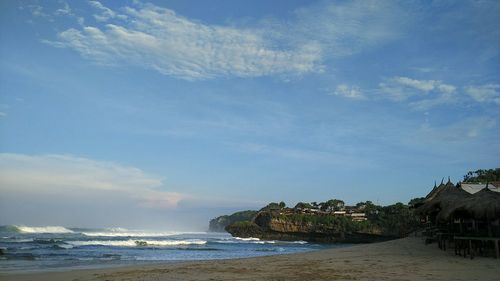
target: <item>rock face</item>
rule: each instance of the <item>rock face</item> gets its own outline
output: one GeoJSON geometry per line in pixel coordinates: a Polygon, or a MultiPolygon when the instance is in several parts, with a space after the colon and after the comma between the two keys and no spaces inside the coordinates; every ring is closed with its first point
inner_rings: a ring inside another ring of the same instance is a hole
{"type": "Polygon", "coordinates": [[[243,211],[234,213],[231,215],[226,215],[220,216],[209,221],[209,231],[212,232],[225,232],[225,228],[229,225],[237,222],[244,221],[251,221],[256,214],[258,213],[257,211],[247,210],[248,211],[243,211]]]}
{"type": "Polygon", "coordinates": [[[373,234],[377,231],[346,231],[341,224],[325,224],[308,221],[300,221],[292,219],[286,216],[277,216],[267,211],[261,211],[250,221],[235,223],[227,226],[225,230],[234,236],[243,238],[252,237],[268,240],[279,240],[290,241],[301,240],[313,242],[328,243],[338,242],[351,243],[366,243],[378,241],[382,241],[394,238],[389,236],[384,236],[377,234],[373,234]]]}

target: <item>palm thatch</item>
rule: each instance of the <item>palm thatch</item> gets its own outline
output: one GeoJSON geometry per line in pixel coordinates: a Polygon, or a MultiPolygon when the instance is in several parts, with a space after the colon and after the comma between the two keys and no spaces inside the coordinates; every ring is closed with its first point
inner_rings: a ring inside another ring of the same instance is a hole
{"type": "Polygon", "coordinates": [[[433,188],[429,194],[425,197],[424,203],[429,201],[433,199],[446,185],[443,183],[443,179],[438,187],[437,185],[436,187],[436,183],[435,183],[433,188]]]}
{"type": "Polygon", "coordinates": [[[438,219],[443,220],[449,219],[451,215],[459,213],[466,214],[470,217],[475,219],[482,220],[480,219],[494,220],[500,218],[500,193],[491,191],[490,189],[486,187],[468,198],[463,199],[458,201],[455,205],[449,206],[443,209],[438,215],[438,219]]]}
{"type": "Polygon", "coordinates": [[[462,202],[463,200],[471,197],[471,195],[462,189],[456,186],[448,180],[448,184],[438,186],[434,193],[430,194],[423,205],[417,208],[417,212],[421,214],[435,214],[453,207],[459,202],[462,202]]]}

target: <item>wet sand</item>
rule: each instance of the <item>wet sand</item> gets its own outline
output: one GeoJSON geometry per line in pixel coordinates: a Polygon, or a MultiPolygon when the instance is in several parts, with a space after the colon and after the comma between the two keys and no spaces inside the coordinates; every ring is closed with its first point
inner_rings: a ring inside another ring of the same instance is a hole
{"type": "Polygon", "coordinates": [[[453,249],[445,252],[438,249],[436,244],[424,245],[422,238],[414,237],[379,243],[305,253],[233,260],[192,262],[172,264],[158,264],[142,266],[133,266],[107,269],[87,270],[34,274],[0,275],[0,280],[25,281],[29,280],[54,281],[81,281],[96,280],[111,281],[140,280],[144,281],[163,280],[294,280],[469,280],[500,280],[500,259],[495,259],[491,257],[477,257],[473,260],[453,255],[453,249]]]}

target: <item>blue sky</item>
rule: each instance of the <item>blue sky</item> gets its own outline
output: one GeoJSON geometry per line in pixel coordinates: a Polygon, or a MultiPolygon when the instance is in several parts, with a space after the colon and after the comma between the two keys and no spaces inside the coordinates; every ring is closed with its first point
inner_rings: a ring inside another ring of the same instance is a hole
{"type": "Polygon", "coordinates": [[[257,208],[271,201],[321,201],[336,197],[351,203],[368,200],[388,204],[426,195],[434,181],[449,176],[456,182],[469,170],[498,167],[500,156],[500,2],[491,1],[211,1],[209,5],[194,1],[143,2],[139,1],[4,1],[0,2],[0,202],[0,223],[175,228],[203,228],[210,217],[240,209],[257,208]]]}

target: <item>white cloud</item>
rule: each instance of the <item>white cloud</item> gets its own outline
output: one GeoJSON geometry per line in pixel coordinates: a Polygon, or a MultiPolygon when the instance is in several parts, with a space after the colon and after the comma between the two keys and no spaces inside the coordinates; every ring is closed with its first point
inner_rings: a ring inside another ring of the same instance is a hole
{"type": "Polygon", "coordinates": [[[358,86],[350,86],[346,84],[341,84],[336,87],[336,90],[332,94],[337,95],[353,99],[364,99],[365,97],[358,86]]]}
{"type": "Polygon", "coordinates": [[[411,98],[414,100],[409,103],[412,108],[418,110],[426,110],[435,106],[446,104],[450,104],[456,102],[456,88],[454,85],[446,84],[438,80],[419,80],[406,77],[392,77],[379,84],[379,88],[383,96],[392,100],[402,102],[411,98]]]}
{"type": "Polygon", "coordinates": [[[0,157],[0,192],[15,192],[29,194],[34,197],[38,194],[53,193],[59,195],[70,195],[75,192],[83,192],[87,194],[93,194],[97,197],[104,193],[111,193],[122,196],[126,196],[133,200],[137,201],[140,206],[160,208],[175,208],[179,202],[189,196],[174,192],[169,192],[161,190],[163,184],[162,179],[154,176],[148,175],[141,170],[133,167],[129,167],[110,162],[106,162],[71,156],[54,154],[34,156],[30,155],[2,153],[0,157]]]}
{"type": "MultiPolygon", "coordinates": [[[[281,50],[272,47],[270,43],[264,39],[263,31],[202,24],[177,15],[174,11],[148,4],[136,9],[128,7],[124,10],[131,19],[128,24],[121,25],[117,23],[106,24],[104,29],[88,26],[84,27],[80,30],[71,28],[58,34],[59,42],[52,42],[55,46],[72,48],[85,57],[104,64],[115,64],[128,63],[156,70],[163,74],[190,80],[211,78],[224,75],[233,75],[243,77],[248,77],[275,74],[300,74],[322,70],[319,62],[321,49],[318,45],[312,42],[293,49],[281,50]]],[[[99,20],[108,20],[114,17],[114,13],[106,13],[107,16],[98,16],[99,20]]]]}
{"type": "Polygon", "coordinates": [[[151,4],[134,3],[135,7],[123,7],[123,15],[106,7],[96,0],[89,3],[99,12],[93,16],[99,22],[107,23],[104,27],[94,26],[83,26],[77,29],[70,28],[58,34],[58,41],[54,42],[45,41],[55,46],[74,49],[84,57],[102,64],[111,65],[131,64],[158,71],[163,74],[189,80],[208,79],[221,76],[254,77],[272,75],[302,75],[308,73],[324,71],[323,61],[328,58],[348,55],[394,38],[404,24],[403,16],[404,12],[395,4],[389,1],[357,1],[340,4],[322,3],[313,5],[297,10],[289,21],[268,20],[256,23],[247,28],[228,25],[224,26],[206,24],[177,15],[174,11],[151,4]]]}
{"type": "Polygon", "coordinates": [[[412,79],[405,77],[395,77],[391,79],[391,82],[398,84],[404,87],[408,87],[427,92],[432,90],[435,88],[435,84],[439,82],[432,80],[418,80],[412,79]]]}
{"type": "Polygon", "coordinates": [[[3,112],[0,111],[0,117],[4,117],[7,116],[7,113],[3,112]]]}
{"type": "Polygon", "coordinates": [[[417,90],[421,92],[426,92],[435,91],[443,93],[452,93],[456,91],[456,87],[452,85],[446,84],[440,81],[436,80],[419,80],[413,79],[406,77],[393,77],[383,84],[387,87],[384,89],[390,88],[399,90],[401,89],[405,90],[413,89],[417,90]]]}
{"type": "Polygon", "coordinates": [[[67,16],[73,15],[73,13],[68,3],[66,2],[61,2],[62,6],[62,7],[56,10],[54,14],[57,15],[69,15],[67,16]]]}
{"type": "Polygon", "coordinates": [[[299,9],[295,12],[297,19],[285,26],[295,32],[283,32],[292,36],[288,40],[300,42],[305,40],[309,40],[319,42],[325,51],[324,56],[329,57],[338,57],[350,55],[392,40],[400,36],[411,19],[407,9],[402,8],[400,4],[393,1],[365,0],[364,1],[324,2],[299,9]]]}
{"type": "Polygon", "coordinates": [[[478,102],[487,103],[494,103],[498,105],[500,105],[500,85],[496,84],[485,84],[487,85],[475,86],[471,86],[465,87],[465,93],[478,102]]]}
{"type": "MultiPolygon", "coordinates": [[[[43,7],[39,5],[28,5],[27,4],[26,9],[28,9],[34,17],[48,17],[50,16],[46,13],[44,11],[43,7]]],[[[25,8],[21,6],[21,9],[23,9],[25,8]]]]}
{"type": "Polygon", "coordinates": [[[103,22],[113,18],[116,17],[116,13],[110,9],[101,4],[100,2],[96,1],[89,1],[88,3],[93,7],[99,11],[99,14],[95,14],[93,15],[96,20],[99,21],[103,22]]]}

